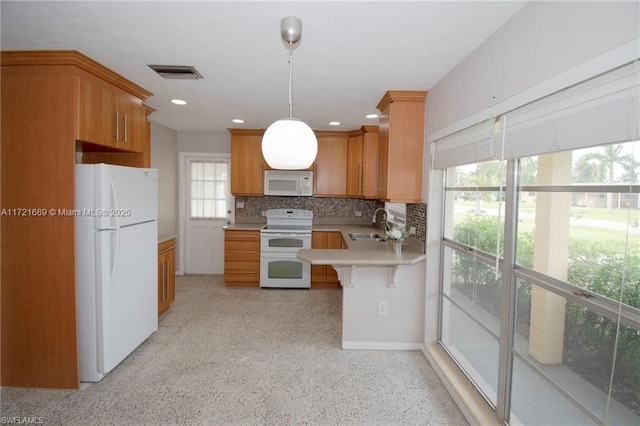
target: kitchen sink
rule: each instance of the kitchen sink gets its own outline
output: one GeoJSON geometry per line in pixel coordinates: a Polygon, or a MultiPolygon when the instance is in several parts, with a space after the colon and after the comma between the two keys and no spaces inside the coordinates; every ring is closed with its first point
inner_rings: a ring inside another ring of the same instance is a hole
{"type": "Polygon", "coordinates": [[[354,241],[382,241],[384,240],[379,234],[375,233],[348,233],[349,237],[354,241]]]}

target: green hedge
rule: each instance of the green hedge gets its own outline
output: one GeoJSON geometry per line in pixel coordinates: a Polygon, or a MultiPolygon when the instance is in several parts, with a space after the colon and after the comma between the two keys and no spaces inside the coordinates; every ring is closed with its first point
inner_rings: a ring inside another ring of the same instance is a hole
{"type": "MultiPolygon", "coordinates": [[[[613,357],[615,352],[615,372],[612,390],[614,398],[640,416],[640,336],[635,329],[618,324],[616,320],[597,313],[575,303],[567,303],[565,313],[564,364],[604,392],[608,392],[613,357]]],[[[634,307],[640,307],[640,257],[636,255],[626,255],[617,251],[625,247],[606,246],[595,241],[571,240],[569,249],[568,282],[612,299],[634,307]]],[[[480,263],[472,257],[463,254],[456,257],[452,265],[452,286],[498,318],[501,312],[502,285],[493,268],[480,263]]],[[[499,218],[488,216],[471,216],[454,226],[454,240],[492,254],[496,254],[498,231],[499,225],[501,241],[503,237],[503,223],[498,223],[499,218]]],[[[530,317],[531,285],[522,282],[517,288],[516,331],[528,338],[530,317]]],[[[533,233],[519,233],[517,244],[517,262],[530,268],[533,264],[533,233]]]]}

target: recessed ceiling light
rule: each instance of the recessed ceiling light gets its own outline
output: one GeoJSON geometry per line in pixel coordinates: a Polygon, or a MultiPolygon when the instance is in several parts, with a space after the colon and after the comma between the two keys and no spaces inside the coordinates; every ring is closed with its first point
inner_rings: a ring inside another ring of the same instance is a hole
{"type": "Polygon", "coordinates": [[[233,123],[242,124],[244,123],[244,120],[240,119],[232,119],[232,121],[233,123]]]}
{"type": "Polygon", "coordinates": [[[329,125],[333,126],[337,126],[341,125],[341,122],[337,121],[333,121],[329,122],[329,125]]]}
{"type": "Polygon", "coordinates": [[[171,103],[178,105],[186,105],[187,103],[186,101],[179,99],[171,99],[171,103]]]}
{"type": "Polygon", "coordinates": [[[377,114],[367,114],[365,117],[369,119],[374,119],[379,117],[379,115],[377,114]]]}

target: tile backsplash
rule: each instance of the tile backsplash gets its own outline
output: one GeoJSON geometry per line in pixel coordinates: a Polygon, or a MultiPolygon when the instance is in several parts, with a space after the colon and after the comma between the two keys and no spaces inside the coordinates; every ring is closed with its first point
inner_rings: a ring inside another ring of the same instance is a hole
{"type": "MultiPolygon", "coordinates": [[[[258,197],[236,196],[235,219],[237,223],[254,223],[267,222],[263,214],[267,210],[281,208],[292,208],[312,210],[314,214],[314,222],[320,224],[353,224],[370,225],[375,208],[384,207],[384,203],[377,200],[368,200],[348,198],[302,197],[290,197],[268,196],[258,197]]],[[[420,203],[406,204],[406,228],[415,227],[416,231],[414,238],[424,243],[426,239],[426,203],[420,203]]]]}
{"type": "Polygon", "coordinates": [[[412,203],[410,204],[406,204],[406,225],[408,228],[412,227],[416,228],[415,238],[420,241],[424,244],[426,241],[426,203],[412,203]]]}
{"type": "Polygon", "coordinates": [[[235,198],[236,204],[235,217],[237,223],[266,221],[263,214],[268,209],[291,208],[312,210],[314,214],[314,222],[321,223],[369,224],[376,208],[383,207],[383,203],[377,200],[368,200],[347,198],[301,197],[285,197],[275,196],[253,197],[239,196],[235,198]],[[237,207],[243,204],[244,208],[237,207]]]}

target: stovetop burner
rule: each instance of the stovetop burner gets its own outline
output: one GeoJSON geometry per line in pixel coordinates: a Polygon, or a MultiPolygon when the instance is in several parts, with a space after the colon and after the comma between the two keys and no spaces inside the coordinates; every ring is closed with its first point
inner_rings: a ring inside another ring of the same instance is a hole
{"type": "Polygon", "coordinates": [[[264,233],[274,232],[311,233],[313,218],[313,213],[311,210],[295,209],[273,209],[267,211],[267,225],[260,230],[264,233]]]}

